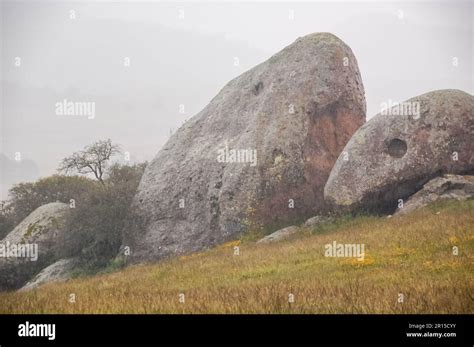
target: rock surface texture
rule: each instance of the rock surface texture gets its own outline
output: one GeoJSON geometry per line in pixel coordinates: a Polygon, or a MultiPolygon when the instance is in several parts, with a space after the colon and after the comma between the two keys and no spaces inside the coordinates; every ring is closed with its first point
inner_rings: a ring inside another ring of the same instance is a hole
{"type": "Polygon", "coordinates": [[[229,82],[202,111],[186,122],[170,139],[148,166],[142,178],[132,206],[134,213],[133,223],[125,230],[123,245],[131,248],[131,260],[135,261],[160,259],[167,256],[200,250],[230,239],[250,229],[264,226],[290,225],[298,220],[312,216],[324,209],[323,189],[336,158],[352,135],[365,121],[365,102],[364,91],[356,60],[350,48],[333,34],[317,33],[300,38],[266,61],[229,82]]]}
{"type": "Polygon", "coordinates": [[[396,209],[400,199],[404,199],[421,189],[424,184],[435,177],[448,173],[457,174],[472,174],[474,170],[473,144],[474,126],[474,96],[458,90],[438,90],[415,97],[402,104],[372,118],[355,133],[345,147],[333,168],[324,190],[325,197],[328,201],[350,209],[360,209],[390,212],[396,209]]]}
{"type": "Polygon", "coordinates": [[[39,207],[30,214],[3,239],[0,242],[0,246],[4,254],[0,259],[0,290],[15,289],[20,287],[24,284],[42,269],[57,260],[57,256],[63,246],[66,235],[65,222],[70,210],[67,204],[56,202],[58,203],[50,203],[39,207]]]}
{"type": "Polygon", "coordinates": [[[467,176],[455,175],[443,175],[445,176],[435,178],[424,185],[422,189],[413,195],[404,203],[402,208],[398,209],[395,215],[401,215],[409,213],[419,208],[426,206],[431,203],[441,199],[446,199],[465,200],[474,197],[474,176],[466,175],[467,176]]]}

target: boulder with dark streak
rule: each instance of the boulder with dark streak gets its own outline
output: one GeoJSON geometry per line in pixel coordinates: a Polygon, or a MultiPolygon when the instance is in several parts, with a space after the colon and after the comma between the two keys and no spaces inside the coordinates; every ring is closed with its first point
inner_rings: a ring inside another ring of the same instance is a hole
{"type": "Polygon", "coordinates": [[[125,231],[123,246],[130,246],[132,261],[156,260],[173,255],[201,250],[234,238],[247,230],[265,226],[271,229],[292,224],[325,210],[323,189],[335,160],[350,137],[365,122],[365,103],[364,90],[356,60],[350,48],[333,34],[317,33],[300,38],[264,62],[229,82],[204,109],[184,124],[169,140],[146,169],[133,202],[133,221],[125,231]]]}
{"type": "Polygon", "coordinates": [[[343,150],[332,170],[324,191],[325,199],[348,210],[370,210],[391,213],[405,199],[422,188],[427,181],[444,174],[474,174],[474,96],[458,90],[438,90],[418,96],[373,117],[354,134],[343,150]]]}

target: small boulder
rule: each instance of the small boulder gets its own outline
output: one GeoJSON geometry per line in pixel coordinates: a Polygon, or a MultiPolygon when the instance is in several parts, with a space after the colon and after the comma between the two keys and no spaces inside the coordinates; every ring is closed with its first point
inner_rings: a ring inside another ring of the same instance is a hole
{"type": "Polygon", "coordinates": [[[78,264],[78,260],[75,258],[71,258],[67,259],[62,259],[46,267],[24,286],[19,291],[25,291],[33,289],[43,284],[50,282],[56,282],[65,281],[71,278],[72,272],[78,264]]]}
{"type": "Polygon", "coordinates": [[[333,220],[333,218],[329,216],[319,215],[318,215],[308,219],[303,225],[303,227],[308,228],[313,228],[319,225],[320,225],[332,222],[333,220]]]}
{"type": "Polygon", "coordinates": [[[280,241],[287,238],[296,233],[300,230],[298,227],[294,226],[290,226],[285,228],[284,228],[277,231],[271,234],[266,236],[258,241],[257,240],[257,244],[265,243],[269,243],[273,242],[280,241]]]}
{"type": "Polygon", "coordinates": [[[446,173],[457,174],[472,174],[474,170],[473,154],[474,150],[473,132],[474,126],[474,96],[458,90],[438,90],[418,96],[391,108],[371,119],[354,134],[343,150],[332,170],[324,190],[326,200],[349,210],[362,209],[390,213],[396,209],[400,199],[405,199],[420,189],[428,180],[446,173]]]}
{"type": "Polygon", "coordinates": [[[435,178],[424,185],[422,189],[413,195],[404,203],[402,208],[398,209],[395,215],[401,215],[409,213],[419,208],[426,206],[431,203],[441,199],[446,199],[465,200],[474,196],[474,176],[448,175],[443,175],[445,176],[435,178]]]}
{"type": "Polygon", "coordinates": [[[70,212],[69,204],[57,202],[47,204],[39,207],[30,214],[11,231],[4,239],[0,241],[0,290],[16,289],[20,287],[42,269],[56,261],[59,253],[64,244],[66,237],[66,231],[65,229],[66,219],[70,212]]]}

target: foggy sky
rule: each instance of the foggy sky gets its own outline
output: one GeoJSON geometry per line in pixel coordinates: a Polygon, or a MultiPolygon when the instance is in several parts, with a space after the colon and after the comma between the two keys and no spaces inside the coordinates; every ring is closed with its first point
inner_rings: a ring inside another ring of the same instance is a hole
{"type": "Polygon", "coordinates": [[[133,160],[151,160],[175,129],[186,120],[201,110],[228,81],[265,60],[300,37],[313,32],[332,32],[351,47],[358,61],[366,93],[368,119],[380,111],[381,104],[389,100],[401,102],[411,97],[436,89],[456,88],[474,94],[473,69],[473,3],[468,1],[420,2],[309,2],[301,3],[265,2],[228,3],[210,2],[177,3],[165,2],[31,2],[3,1],[1,7],[1,74],[1,94],[0,153],[2,200],[12,183],[53,174],[62,158],[98,139],[110,138],[130,154],[133,160]],[[96,118],[59,116],[55,114],[55,103],[64,100],[96,102],[96,118]],[[16,152],[20,152],[27,165],[13,161],[16,152]],[[130,58],[130,67],[124,67],[124,57],[130,58]],[[21,57],[21,66],[15,66],[15,57],[21,57]],[[179,104],[184,105],[185,114],[179,112],[179,104]],[[75,11],[75,19],[70,18],[71,10],[75,11]]]}

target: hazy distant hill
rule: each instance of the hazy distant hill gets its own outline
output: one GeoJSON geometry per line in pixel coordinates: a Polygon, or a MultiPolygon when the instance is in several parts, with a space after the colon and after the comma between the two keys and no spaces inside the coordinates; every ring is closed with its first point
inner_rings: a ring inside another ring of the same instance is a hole
{"type": "Polygon", "coordinates": [[[243,42],[227,39],[222,35],[209,35],[167,28],[155,23],[117,20],[78,19],[72,22],[56,7],[40,6],[51,10],[50,21],[40,20],[44,12],[33,13],[33,9],[18,9],[19,4],[9,7],[7,3],[3,9],[4,24],[2,62],[4,73],[2,82],[3,96],[2,152],[11,157],[18,151],[38,162],[40,176],[52,174],[63,157],[100,138],[109,138],[123,145],[123,151],[130,151],[130,156],[139,160],[152,158],[171,133],[187,119],[204,107],[226,82],[266,58],[265,54],[243,42]],[[55,114],[55,103],[63,100],[96,102],[96,116],[93,120],[78,116],[59,116],[55,114]],[[13,66],[16,55],[22,58],[21,68],[13,66]],[[32,18],[41,25],[28,25],[24,21],[32,18]],[[130,57],[130,67],[124,67],[124,57],[130,57]],[[234,67],[234,57],[239,57],[239,65],[234,67]],[[184,113],[179,112],[180,104],[184,105],[184,113]]]}
{"type": "Polygon", "coordinates": [[[1,153],[0,154],[0,201],[6,198],[8,188],[13,184],[32,180],[37,179],[39,175],[38,165],[33,161],[28,159],[17,161],[9,159],[8,157],[1,153]]]}

